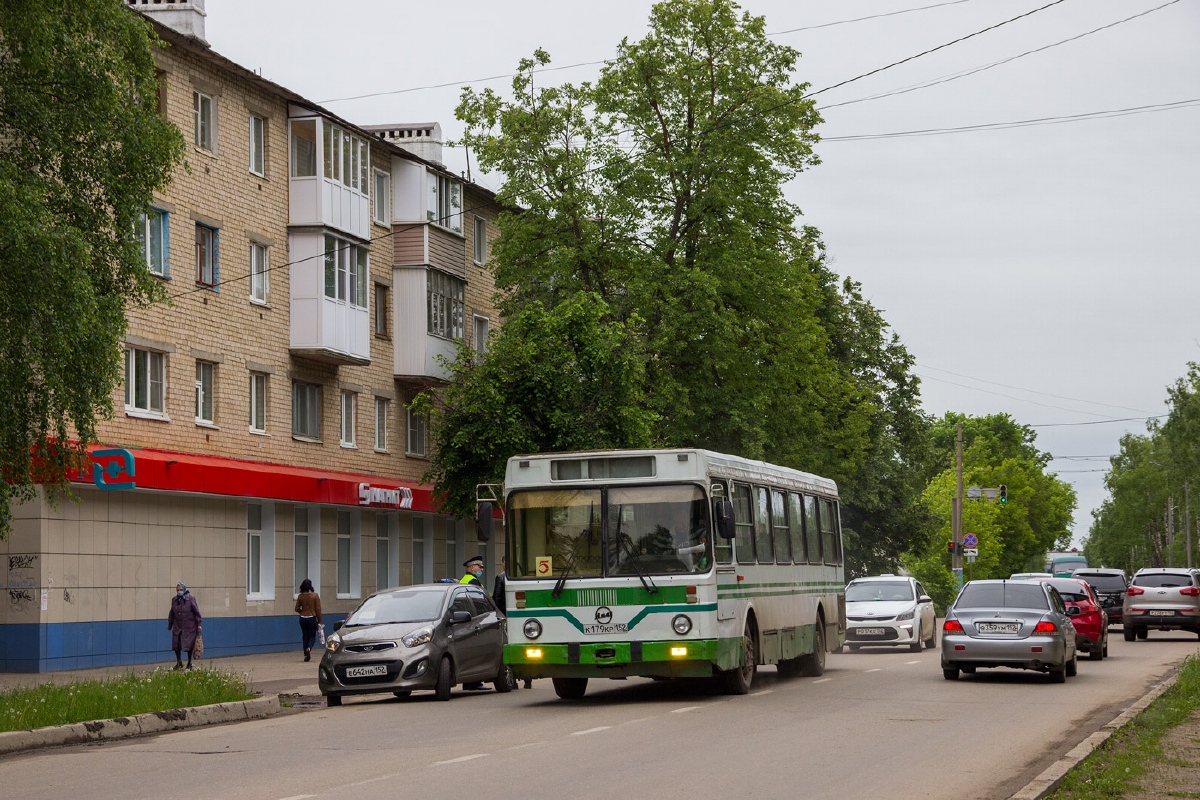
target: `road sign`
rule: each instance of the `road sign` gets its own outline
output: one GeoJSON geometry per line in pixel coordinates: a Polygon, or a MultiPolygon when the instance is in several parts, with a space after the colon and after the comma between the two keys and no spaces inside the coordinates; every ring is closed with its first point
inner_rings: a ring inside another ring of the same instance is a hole
{"type": "Polygon", "coordinates": [[[972,533],[965,533],[963,539],[963,545],[967,548],[976,548],[978,545],[978,538],[976,534],[972,533]]]}
{"type": "Polygon", "coordinates": [[[976,552],[978,551],[971,550],[966,557],[967,563],[973,564],[976,560],[976,552]]]}
{"type": "Polygon", "coordinates": [[[966,495],[968,499],[978,499],[982,496],[983,490],[978,486],[972,486],[968,487],[966,495]]]}
{"type": "Polygon", "coordinates": [[[974,559],[978,554],[978,550],[975,548],[968,547],[964,549],[963,554],[969,558],[974,559]]]}

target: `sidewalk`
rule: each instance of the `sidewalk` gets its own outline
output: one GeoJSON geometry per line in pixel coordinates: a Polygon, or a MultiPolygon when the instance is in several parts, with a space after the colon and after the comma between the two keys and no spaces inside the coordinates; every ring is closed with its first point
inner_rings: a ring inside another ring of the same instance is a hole
{"type": "MultiPolygon", "coordinates": [[[[305,663],[298,645],[295,652],[280,652],[197,660],[195,664],[197,668],[211,668],[246,675],[250,690],[265,696],[278,693],[318,696],[317,671],[321,650],[314,650],[312,662],[305,663]]],[[[0,693],[18,687],[50,683],[63,684],[76,681],[100,679],[107,676],[127,674],[131,671],[139,673],[173,668],[174,660],[159,663],[42,673],[0,673],[0,693]]]]}

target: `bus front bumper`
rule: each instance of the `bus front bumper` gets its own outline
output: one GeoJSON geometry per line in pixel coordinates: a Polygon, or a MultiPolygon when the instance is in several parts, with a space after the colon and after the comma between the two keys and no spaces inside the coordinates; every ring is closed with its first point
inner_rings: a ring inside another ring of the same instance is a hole
{"type": "Polygon", "coordinates": [[[717,665],[718,644],[716,639],[639,642],[590,642],[505,644],[504,659],[516,678],[616,678],[642,676],[647,677],[711,677],[717,665]]]}

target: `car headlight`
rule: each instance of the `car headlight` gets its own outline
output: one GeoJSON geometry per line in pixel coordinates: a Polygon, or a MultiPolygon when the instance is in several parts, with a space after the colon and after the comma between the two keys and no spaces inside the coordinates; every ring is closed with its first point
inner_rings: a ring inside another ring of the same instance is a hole
{"type": "Polygon", "coordinates": [[[542,625],[535,619],[528,619],[523,626],[523,632],[526,638],[532,640],[539,638],[542,633],[542,625]]]}
{"type": "Polygon", "coordinates": [[[672,619],[672,629],[679,635],[685,635],[691,631],[692,627],[692,621],[686,614],[679,614],[672,619]]]}
{"type": "Polygon", "coordinates": [[[340,637],[334,634],[327,637],[325,645],[328,652],[335,653],[341,648],[342,644],[340,637]]]}
{"type": "Polygon", "coordinates": [[[402,637],[401,641],[407,647],[415,647],[428,642],[432,640],[433,633],[432,629],[427,627],[412,632],[402,637]]]}
{"type": "Polygon", "coordinates": [[[896,618],[899,621],[908,620],[912,620],[914,617],[914,611],[910,611],[904,613],[898,614],[896,618]]]}

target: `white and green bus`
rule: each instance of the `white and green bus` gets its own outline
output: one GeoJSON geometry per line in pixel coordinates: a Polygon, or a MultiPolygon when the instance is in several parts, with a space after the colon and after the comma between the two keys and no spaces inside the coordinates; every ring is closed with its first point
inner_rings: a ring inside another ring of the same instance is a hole
{"type": "MultiPolygon", "coordinates": [[[[712,677],[730,694],[748,693],[759,665],[775,664],[782,675],[821,675],[827,652],[842,648],[846,630],[843,565],[837,487],[833,481],[784,467],[698,449],[605,451],[518,456],[508,461],[502,498],[506,528],[508,642],[504,657],[516,678],[551,678],[560,698],[582,697],[590,679],[644,676],[655,678],[712,677]]],[[[480,500],[480,538],[488,536],[494,510],[491,502],[480,500]]]]}

